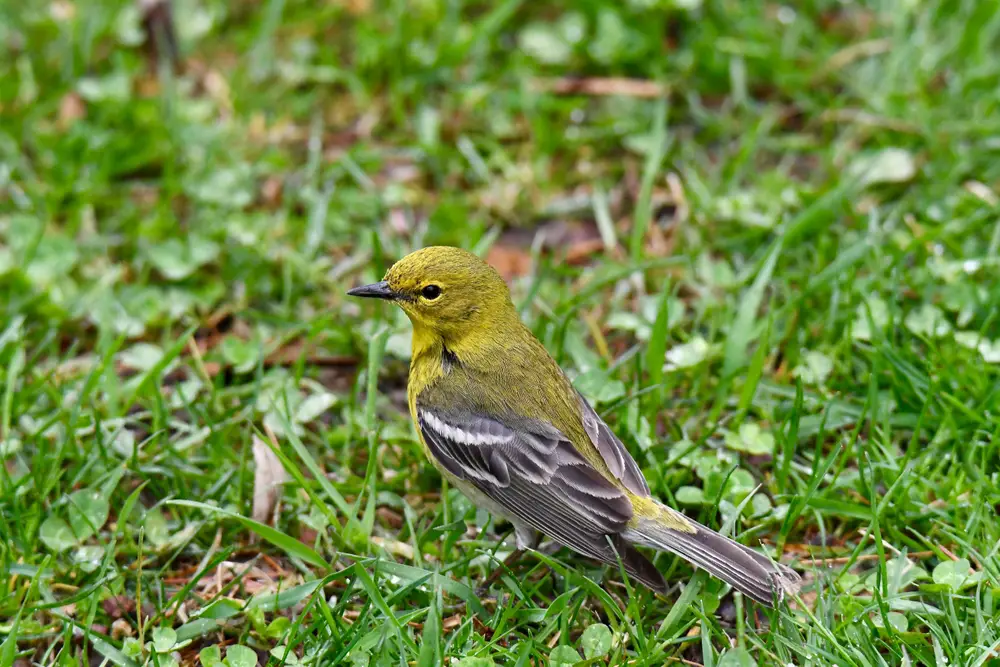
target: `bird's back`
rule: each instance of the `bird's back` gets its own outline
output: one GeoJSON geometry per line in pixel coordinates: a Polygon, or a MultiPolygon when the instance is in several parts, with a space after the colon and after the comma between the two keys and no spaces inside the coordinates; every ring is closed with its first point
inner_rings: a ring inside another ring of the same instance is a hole
{"type": "Polygon", "coordinates": [[[408,390],[411,413],[415,419],[417,398],[437,406],[452,406],[457,410],[498,417],[513,425],[526,420],[548,423],[559,431],[605,476],[612,479],[603,460],[584,429],[581,407],[571,382],[541,344],[520,321],[515,331],[510,330],[500,343],[487,346],[457,342],[448,347],[438,342],[425,347],[412,358],[408,390]]]}

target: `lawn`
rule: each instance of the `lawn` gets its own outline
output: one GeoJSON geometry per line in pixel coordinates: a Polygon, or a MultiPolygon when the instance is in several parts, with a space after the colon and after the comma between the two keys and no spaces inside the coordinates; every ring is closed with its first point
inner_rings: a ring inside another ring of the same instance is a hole
{"type": "Polygon", "coordinates": [[[580,3],[368,0],[174,0],[173,9],[133,0],[7,1],[0,13],[0,667],[36,665],[444,665],[833,665],[984,665],[1000,658],[1000,9],[997,0],[765,3],[730,0],[586,0],[580,3]],[[750,545],[763,545],[802,573],[807,585],[787,607],[767,611],[665,553],[655,558],[670,587],[666,598],[632,586],[616,571],[565,551],[532,554],[480,591],[513,546],[513,534],[448,487],[421,455],[404,405],[410,326],[397,308],[346,297],[348,287],[377,280],[396,258],[431,243],[461,245],[486,257],[507,278],[522,316],[630,449],[658,498],[750,545]]]}

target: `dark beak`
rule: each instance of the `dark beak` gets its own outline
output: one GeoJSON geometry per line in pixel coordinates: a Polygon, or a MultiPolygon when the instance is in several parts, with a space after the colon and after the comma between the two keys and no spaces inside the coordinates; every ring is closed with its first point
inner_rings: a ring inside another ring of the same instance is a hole
{"type": "Polygon", "coordinates": [[[387,281],[381,281],[381,282],[360,286],[352,289],[347,292],[348,295],[358,297],[375,298],[388,300],[392,300],[396,299],[398,295],[390,289],[387,281]]]}

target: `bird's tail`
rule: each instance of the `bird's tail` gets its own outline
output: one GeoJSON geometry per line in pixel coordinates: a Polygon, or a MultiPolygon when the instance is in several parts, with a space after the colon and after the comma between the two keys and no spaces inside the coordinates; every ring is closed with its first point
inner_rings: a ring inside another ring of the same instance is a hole
{"type": "Polygon", "coordinates": [[[670,552],[705,570],[755,600],[769,606],[781,601],[785,594],[795,594],[801,583],[801,578],[795,571],[690,519],[684,518],[673,510],[657,503],[658,511],[651,517],[638,517],[634,525],[622,533],[622,537],[632,543],[670,552]]]}

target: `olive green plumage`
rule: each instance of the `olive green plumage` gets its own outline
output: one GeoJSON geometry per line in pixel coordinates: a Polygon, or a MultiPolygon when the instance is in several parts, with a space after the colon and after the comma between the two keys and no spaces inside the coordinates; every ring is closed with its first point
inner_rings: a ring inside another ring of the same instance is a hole
{"type": "Polygon", "coordinates": [[[521,322],[504,281],[488,264],[466,251],[449,247],[428,247],[408,255],[391,267],[382,282],[350,290],[349,294],[392,300],[402,308],[413,324],[413,346],[408,389],[409,405],[425,453],[446,478],[476,503],[514,524],[519,548],[534,546],[540,532],[583,554],[614,566],[620,561],[629,574],[656,591],[665,591],[665,581],[649,560],[634,548],[639,545],[670,551],[703,568],[758,601],[769,605],[799,585],[796,572],[703,526],[653,499],[640,469],[619,440],[586,402],[541,344],[521,322]]]}

